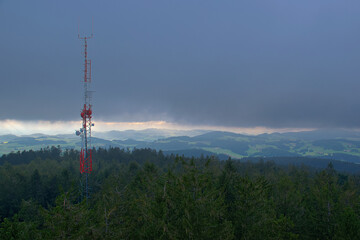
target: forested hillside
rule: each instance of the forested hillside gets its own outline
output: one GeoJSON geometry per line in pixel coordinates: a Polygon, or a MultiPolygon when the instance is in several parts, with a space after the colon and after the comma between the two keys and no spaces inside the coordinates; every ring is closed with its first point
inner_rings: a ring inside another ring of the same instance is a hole
{"type": "MultiPolygon", "coordinates": [[[[149,148],[164,151],[165,154],[175,154],[184,155],[188,157],[206,155],[217,155],[220,159],[225,160],[229,157],[234,159],[264,157],[304,157],[330,159],[334,159],[349,162],[360,163],[360,135],[358,132],[340,131],[313,131],[293,133],[284,133],[262,134],[254,136],[225,132],[213,131],[195,135],[197,131],[191,132],[182,132],[185,134],[191,134],[191,136],[180,136],[166,137],[165,133],[154,129],[139,131],[122,131],[124,132],[113,131],[106,133],[96,133],[92,139],[92,146],[99,148],[117,147],[126,149],[143,148],[149,148]]],[[[60,146],[64,149],[75,149],[79,150],[81,145],[81,139],[73,135],[58,135],[54,136],[39,134],[24,136],[6,135],[0,136],[0,155],[25,150],[39,150],[48,146],[60,146]]]]}
{"type": "Polygon", "coordinates": [[[357,239],[360,234],[360,175],[338,173],[330,162],[325,169],[318,170],[301,166],[279,166],[272,162],[221,161],[213,157],[188,158],[169,155],[150,149],[135,149],[131,151],[118,148],[94,149],[93,157],[94,161],[93,170],[90,177],[91,197],[87,202],[81,199],[79,191],[78,152],[74,150],[62,150],[54,147],[37,151],[26,151],[3,156],[0,168],[0,239],[247,239],[357,239]]]}

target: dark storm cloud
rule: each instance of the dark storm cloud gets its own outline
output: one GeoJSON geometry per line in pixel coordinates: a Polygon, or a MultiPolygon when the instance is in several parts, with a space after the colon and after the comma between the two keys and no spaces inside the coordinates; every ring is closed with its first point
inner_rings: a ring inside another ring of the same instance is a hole
{"type": "Polygon", "coordinates": [[[81,68],[82,64],[81,43],[77,38],[77,23],[80,15],[81,25],[91,24],[91,16],[94,17],[95,38],[89,41],[89,54],[93,62],[94,115],[96,119],[111,121],[132,121],[165,120],[188,124],[204,124],[229,126],[306,127],[360,127],[360,96],[357,92],[360,86],[360,26],[359,3],[355,1],[322,1],[105,1],[100,4],[95,1],[67,2],[44,1],[31,4],[26,1],[8,1],[0,5],[0,26],[3,35],[0,39],[0,77],[2,84],[0,91],[0,118],[20,119],[71,120],[78,119],[82,101],[81,68]]]}

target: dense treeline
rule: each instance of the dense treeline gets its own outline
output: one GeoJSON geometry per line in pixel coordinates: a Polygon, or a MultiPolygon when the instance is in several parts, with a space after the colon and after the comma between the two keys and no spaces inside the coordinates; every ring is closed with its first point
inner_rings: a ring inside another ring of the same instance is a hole
{"type": "Polygon", "coordinates": [[[280,167],[271,162],[262,162],[254,163],[228,160],[220,161],[211,157],[204,157],[193,159],[164,154],[150,149],[136,149],[132,151],[116,148],[93,150],[94,168],[90,178],[91,198],[87,201],[81,201],[79,191],[78,152],[74,150],[61,151],[60,148],[53,147],[36,151],[26,151],[5,155],[0,159],[3,164],[0,168],[0,239],[181,239],[358,239],[360,235],[360,176],[336,173],[331,163],[325,170],[317,171],[301,166],[280,167]]]}

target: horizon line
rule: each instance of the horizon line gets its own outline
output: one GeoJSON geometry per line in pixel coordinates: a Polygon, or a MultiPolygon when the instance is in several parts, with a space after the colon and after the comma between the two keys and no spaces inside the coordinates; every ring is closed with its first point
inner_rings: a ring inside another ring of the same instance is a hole
{"type": "MultiPolygon", "coordinates": [[[[267,133],[279,133],[294,132],[313,131],[320,128],[291,128],[287,127],[281,128],[275,128],[262,126],[248,127],[234,127],[210,125],[190,125],[167,122],[168,121],[155,121],[133,122],[112,122],[96,121],[93,129],[93,133],[97,133],[113,131],[120,131],[133,130],[138,131],[150,129],[154,129],[170,131],[219,131],[250,135],[257,135],[267,133]]],[[[60,121],[38,120],[24,120],[7,119],[3,120],[0,120],[0,135],[5,135],[10,134],[19,136],[23,135],[42,134],[48,135],[71,134],[78,130],[81,125],[81,121],[60,121]]]]}

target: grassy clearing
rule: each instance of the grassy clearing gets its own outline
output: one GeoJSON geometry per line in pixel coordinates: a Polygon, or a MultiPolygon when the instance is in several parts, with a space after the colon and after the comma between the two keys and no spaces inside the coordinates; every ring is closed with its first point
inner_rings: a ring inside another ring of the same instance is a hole
{"type": "Polygon", "coordinates": [[[230,156],[232,158],[239,159],[244,157],[244,156],[233,152],[227,149],[220,148],[216,147],[217,148],[200,148],[202,149],[206,151],[207,151],[217,154],[224,154],[230,156]]]}

